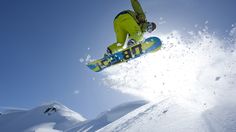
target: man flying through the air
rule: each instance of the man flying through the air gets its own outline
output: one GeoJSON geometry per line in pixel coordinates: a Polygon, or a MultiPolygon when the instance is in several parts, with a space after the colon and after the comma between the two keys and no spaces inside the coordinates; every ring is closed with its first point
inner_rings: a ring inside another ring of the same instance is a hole
{"type": "Polygon", "coordinates": [[[127,46],[131,46],[134,44],[139,43],[143,41],[143,35],[145,32],[149,32],[150,33],[156,29],[156,24],[153,22],[148,22],[141,6],[138,0],[131,0],[131,3],[134,11],[128,10],[123,11],[121,12],[115,17],[114,22],[114,28],[116,35],[116,37],[117,41],[109,46],[107,49],[107,53],[104,55],[108,55],[113,54],[125,48],[124,46],[127,36],[128,35],[129,35],[128,40],[129,38],[127,46]]]}

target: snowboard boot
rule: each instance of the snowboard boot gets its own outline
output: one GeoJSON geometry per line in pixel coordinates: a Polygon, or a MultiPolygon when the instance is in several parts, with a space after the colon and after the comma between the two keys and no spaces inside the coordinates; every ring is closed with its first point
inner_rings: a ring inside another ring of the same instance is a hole
{"type": "Polygon", "coordinates": [[[130,47],[136,44],[136,41],[134,39],[130,39],[127,44],[127,47],[130,47]]]}
{"type": "Polygon", "coordinates": [[[105,54],[104,53],[104,58],[106,58],[110,56],[111,54],[112,56],[112,53],[110,49],[108,47],[105,54]]]}

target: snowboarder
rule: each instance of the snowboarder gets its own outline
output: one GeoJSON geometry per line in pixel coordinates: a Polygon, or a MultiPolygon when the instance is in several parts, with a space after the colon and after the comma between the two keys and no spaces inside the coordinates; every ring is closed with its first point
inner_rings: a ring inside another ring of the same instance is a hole
{"type": "Polygon", "coordinates": [[[112,44],[107,48],[107,53],[104,55],[110,55],[115,53],[123,49],[124,47],[127,36],[129,34],[127,46],[131,46],[134,44],[142,42],[144,38],[143,39],[143,35],[145,32],[149,32],[150,33],[156,29],[156,24],[153,22],[148,22],[141,6],[138,0],[131,0],[131,3],[134,11],[128,10],[123,11],[118,14],[115,18],[113,24],[114,22],[114,28],[116,35],[116,42],[112,44]]]}
{"type": "Polygon", "coordinates": [[[87,64],[88,67],[92,70],[96,72],[100,72],[104,69],[114,65],[119,64],[123,62],[128,62],[128,61],[141,56],[144,54],[151,53],[157,51],[161,48],[162,43],[160,39],[159,38],[154,36],[147,38],[144,39],[143,35],[146,31],[150,33],[156,29],[156,24],[153,22],[148,22],[141,6],[138,0],[130,0],[132,4],[134,11],[128,10],[123,11],[121,12],[115,17],[114,22],[114,28],[116,35],[116,42],[107,47],[107,51],[104,55],[103,58],[92,61],[87,64]],[[127,39],[127,35],[128,37],[128,41],[126,41],[127,39]]]}

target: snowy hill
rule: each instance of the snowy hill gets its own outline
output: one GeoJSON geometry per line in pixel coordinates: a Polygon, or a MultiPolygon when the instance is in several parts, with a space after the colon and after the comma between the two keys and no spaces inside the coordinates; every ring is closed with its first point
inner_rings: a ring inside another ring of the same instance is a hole
{"type": "Polygon", "coordinates": [[[102,113],[96,118],[92,120],[86,120],[79,114],[58,103],[55,103],[43,105],[30,110],[12,110],[4,112],[0,115],[0,131],[9,132],[59,132],[63,131],[68,132],[92,132],[96,131],[101,132],[157,132],[155,131],[164,132],[236,132],[236,103],[230,102],[225,103],[222,102],[213,107],[207,107],[204,105],[200,105],[190,100],[185,100],[178,98],[171,97],[160,101],[148,103],[145,101],[137,101],[123,104],[102,113]]]}
{"type": "Polygon", "coordinates": [[[81,124],[79,124],[75,127],[71,129],[68,130],[68,132],[79,132],[86,131],[93,132],[99,129],[116,120],[139,107],[144,105],[148,103],[145,101],[136,101],[134,102],[133,102],[122,104],[110,110],[104,112],[99,115],[96,119],[87,121],[81,124]]]}
{"type": "Polygon", "coordinates": [[[30,110],[11,109],[6,111],[0,115],[0,131],[9,132],[54,132],[63,131],[70,132],[85,131],[89,131],[93,132],[122,117],[128,113],[148,103],[145,101],[134,101],[136,102],[131,102],[120,105],[110,110],[108,110],[102,113],[96,118],[92,120],[87,120],[79,114],[73,111],[59,103],[55,103],[47,104],[40,106],[30,110]]]}
{"type": "Polygon", "coordinates": [[[163,101],[158,103],[150,103],[139,108],[116,121],[99,130],[99,132],[158,132],[156,131],[163,132],[236,132],[236,105],[228,104],[221,105],[205,110],[199,107],[191,105],[193,104],[187,101],[172,99],[167,99],[163,101]]]}
{"type": "Polygon", "coordinates": [[[35,132],[33,131],[44,132],[46,131],[51,132],[58,131],[62,131],[71,127],[75,124],[79,123],[85,120],[86,119],[77,113],[64,106],[59,103],[52,103],[50,104],[46,104],[35,108],[30,110],[13,110],[7,111],[3,113],[0,116],[0,131],[9,132],[35,132]]]}

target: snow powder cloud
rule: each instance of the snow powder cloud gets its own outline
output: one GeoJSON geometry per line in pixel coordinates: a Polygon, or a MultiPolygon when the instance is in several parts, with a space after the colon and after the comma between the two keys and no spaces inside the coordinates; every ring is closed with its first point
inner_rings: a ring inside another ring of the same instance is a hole
{"type": "Polygon", "coordinates": [[[118,65],[108,68],[103,71],[104,77],[103,81],[108,87],[127,93],[145,98],[149,100],[155,100],[164,97],[179,97],[190,100],[205,106],[211,106],[216,104],[216,102],[228,100],[232,101],[236,94],[236,86],[234,80],[236,80],[236,63],[235,42],[236,38],[235,33],[236,28],[233,27],[228,38],[223,40],[212,33],[209,33],[206,25],[205,28],[196,32],[192,31],[185,35],[177,31],[172,32],[167,34],[157,35],[163,42],[163,46],[161,50],[155,53],[149,54],[129,62],[118,65]]]}

